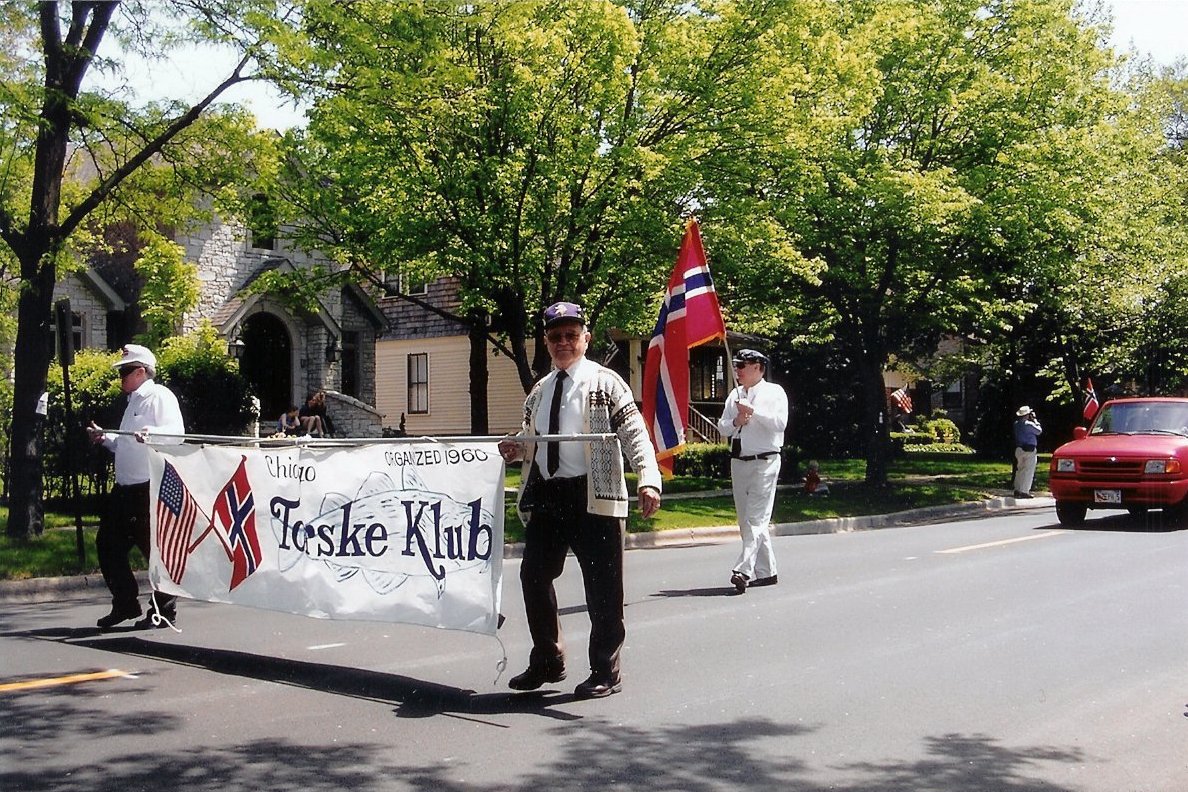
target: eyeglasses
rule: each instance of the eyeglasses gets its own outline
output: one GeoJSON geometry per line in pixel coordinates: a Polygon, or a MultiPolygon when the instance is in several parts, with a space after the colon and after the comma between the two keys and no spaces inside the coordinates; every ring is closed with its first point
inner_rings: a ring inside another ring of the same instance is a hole
{"type": "Polygon", "coordinates": [[[549,343],[556,344],[564,342],[576,343],[583,335],[580,331],[569,331],[550,333],[546,334],[546,339],[549,343]]]}
{"type": "Polygon", "coordinates": [[[119,378],[123,379],[139,369],[143,368],[143,366],[136,365],[138,366],[125,366],[118,369],[119,378]]]}

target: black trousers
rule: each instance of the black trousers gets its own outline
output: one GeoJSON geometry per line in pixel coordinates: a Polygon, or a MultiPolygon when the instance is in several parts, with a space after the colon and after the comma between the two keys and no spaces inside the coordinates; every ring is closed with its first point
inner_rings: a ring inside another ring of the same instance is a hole
{"type": "Polygon", "coordinates": [[[533,642],[529,664],[538,665],[564,658],[564,653],[554,581],[562,574],[567,551],[572,550],[582,571],[587,609],[591,624],[589,651],[589,666],[595,675],[618,678],[620,671],[620,655],[625,638],[623,578],[623,519],[588,514],[585,477],[555,482],[544,482],[534,498],[535,507],[526,528],[524,550],[520,572],[527,621],[533,642]]]}
{"type": "MultiPolygon", "coordinates": [[[[96,537],[96,548],[102,575],[112,595],[113,608],[132,611],[139,606],[139,588],[128,557],[133,547],[138,548],[147,560],[150,554],[149,517],[149,483],[131,485],[115,485],[107,500],[96,537]]],[[[159,610],[168,611],[177,597],[156,592],[154,598],[159,610]]]]}

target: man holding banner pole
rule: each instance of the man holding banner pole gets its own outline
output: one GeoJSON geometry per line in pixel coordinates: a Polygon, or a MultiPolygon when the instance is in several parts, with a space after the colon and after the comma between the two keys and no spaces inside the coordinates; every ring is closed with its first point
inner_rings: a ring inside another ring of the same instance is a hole
{"type": "Polygon", "coordinates": [[[522,432],[499,443],[500,452],[506,462],[524,461],[518,510],[526,528],[520,575],[528,624],[533,643],[527,670],[508,681],[511,689],[527,691],[567,678],[554,581],[561,575],[567,551],[572,550],[581,568],[591,626],[589,646],[590,676],[574,689],[577,698],[601,698],[621,691],[620,656],[625,637],[622,553],[625,522],[629,505],[623,466],[624,453],[638,476],[638,505],[644,518],[652,516],[661,505],[661,476],[648,435],[631,390],[618,374],[584,357],[591,338],[582,306],[561,301],[544,309],[545,342],[554,368],[533,387],[525,401],[522,432]],[[615,434],[618,439],[583,442],[532,442],[533,435],[615,434]]]}
{"type": "MultiPolygon", "coordinates": [[[[174,436],[157,442],[178,445],[185,429],[177,398],[168,388],[155,382],[157,361],[154,354],[144,346],[129,344],[122,348],[121,358],[113,366],[118,369],[121,391],[129,397],[118,434],[106,432],[92,421],[87,431],[92,443],[103,445],[113,452],[116,483],[109,495],[96,537],[97,553],[101,571],[112,596],[112,610],[96,622],[104,630],[141,615],[138,584],[132,571],[128,555],[135,546],[147,560],[150,556],[150,522],[149,465],[146,432],[174,436]]],[[[154,592],[150,597],[149,613],[134,625],[139,629],[161,626],[176,619],[175,596],[154,592]]]]}

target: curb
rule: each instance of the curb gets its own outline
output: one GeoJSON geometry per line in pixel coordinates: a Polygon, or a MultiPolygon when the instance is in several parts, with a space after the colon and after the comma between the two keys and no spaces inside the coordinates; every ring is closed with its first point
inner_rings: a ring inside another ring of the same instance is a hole
{"type": "MultiPolygon", "coordinates": [[[[1021,511],[1053,508],[1055,500],[1050,497],[1038,496],[1032,500],[1020,501],[1012,497],[998,497],[979,502],[921,508],[881,515],[868,515],[774,524],[770,532],[776,536],[791,536],[842,533],[918,525],[946,518],[981,515],[999,511],[1021,511]]],[[[107,590],[101,575],[83,575],[0,582],[0,603],[31,603],[51,601],[64,595],[105,594],[107,590]]],[[[629,534],[624,539],[625,549],[653,549],[723,543],[738,540],[738,525],[719,526],[669,530],[660,532],[629,534]]],[[[505,544],[504,559],[522,558],[523,543],[505,544]]],[[[142,571],[135,574],[142,590],[149,590],[147,572],[142,571]]]]}
{"type": "MultiPolygon", "coordinates": [[[[773,536],[791,536],[841,533],[925,524],[937,520],[955,517],[983,515],[991,512],[1047,509],[1054,507],[1054,498],[1038,496],[1024,502],[1011,497],[999,497],[972,503],[926,507],[881,515],[867,515],[775,524],[770,528],[773,536]]],[[[630,534],[625,539],[626,549],[645,549],[719,543],[738,539],[738,525],[702,528],[678,529],[652,533],[630,534]]]]}

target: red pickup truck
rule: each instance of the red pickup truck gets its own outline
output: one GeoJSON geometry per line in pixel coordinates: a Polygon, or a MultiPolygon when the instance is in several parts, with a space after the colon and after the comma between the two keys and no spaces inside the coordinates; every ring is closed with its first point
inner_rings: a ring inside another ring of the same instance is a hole
{"type": "Polygon", "coordinates": [[[1074,431],[1074,439],[1056,449],[1050,461],[1050,489],[1056,501],[1056,512],[1061,525],[1082,524],[1088,509],[1124,509],[1137,517],[1150,509],[1160,509],[1180,515],[1185,510],[1188,493],[1188,398],[1152,398],[1113,399],[1104,404],[1089,428],[1077,427],[1074,431]]]}

